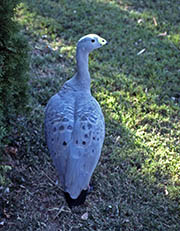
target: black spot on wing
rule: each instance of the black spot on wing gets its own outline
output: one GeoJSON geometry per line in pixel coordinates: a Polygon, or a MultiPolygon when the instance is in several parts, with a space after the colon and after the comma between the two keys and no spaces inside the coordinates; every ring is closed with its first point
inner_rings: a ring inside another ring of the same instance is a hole
{"type": "Polygon", "coordinates": [[[67,118],[63,118],[62,122],[63,121],[64,122],[68,122],[70,120],[67,118]]]}
{"type": "Polygon", "coordinates": [[[67,129],[70,130],[74,129],[73,128],[71,125],[68,125],[67,129]]]}
{"type": "Polygon", "coordinates": [[[87,117],[85,115],[81,117],[81,121],[87,121],[87,117]]]}
{"type": "Polygon", "coordinates": [[[91,130],[92,126],[89,122],[87,125],[89,130],[90,128],[91,130]]]}
{"type": "Polygon", "coordinates": [[[67,142],[65,140],[63,143],[63,146],[66,146],[67,144],[67,142]]]}
{"type": "Polygon", "coordinates": [[[62,124],[59,128],[60,131],[63,131],[64,130],[64,126],[62,124]]]}

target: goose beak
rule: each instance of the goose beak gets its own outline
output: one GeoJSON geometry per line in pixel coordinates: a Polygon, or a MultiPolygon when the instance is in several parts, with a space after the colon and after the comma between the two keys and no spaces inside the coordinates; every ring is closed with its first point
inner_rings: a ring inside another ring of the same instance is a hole
{"type": "Polygon", "coordinates": [[[103,38],[99,37],[98,40],[98,41],[101,46],[106,45],[109,43],[103,38]]]}

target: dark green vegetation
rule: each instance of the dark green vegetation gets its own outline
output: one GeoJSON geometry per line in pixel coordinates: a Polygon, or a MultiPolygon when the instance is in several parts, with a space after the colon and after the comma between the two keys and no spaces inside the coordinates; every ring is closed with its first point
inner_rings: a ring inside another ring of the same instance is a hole
{"type": "Polygon", "coordinates": [[[31,97],[28,107],[32,112],[30,116],[20,118],[18,130],[14,131],[14,145],[6,151],[7,159],[13,170],[9,174],[10,182],[9,191],[4,189],[1,215],[4,222],[1,230],[76,230],[151,231],[180,231],[180,225],[180,118],[180,33],[179,0],[140,1],[130,0],[113,1],[105,0],[79,0],[61,0],[57,1],[43,0],[33,1],[28,0],[19,6],[17,19],[24,27],[24,32],[29,36],[29,40],[32,47],[31,72],[31,97]],[[44,109],[48,100],[75,71],[75,46],[78,39],[87,33],[97,33],[110,42],[108,46],[96,51],[90,55],[90,69],[92,80],[92,92],[102,106],[106,121],[106,137],[100,162],[91,180],[96,190],[89,197],[85,206],[75,209],[74,214],[67,208],[61,192],[55,183],[57,178],[46,148],[43,133],[43,123],[44,109]],[[88,212],[88,218],[82,215],[88,212]]]}
{"type": "MultiPolygon", "coordinates": [[[[4,144],[7,144],[10,140],[10,132],[15,123],[17,115],[25,111],[24,108],[26,106],[27,102],[28,76],[27,73],[29,65],[28,54],[28,45],[27,40],[24,36],[20,31],[20,27],[17,22],[13,21],[15,13],[14,9],[20,1],[18,0],[2,0],[0,4],[0,153],[1,153],[4,144]]],[[[3,176],[9,167],[8,166],[0,165],[0,185],[4,179],[3,176]]],[[[2,155],[0,155],[0,159],[1,161],[2,155]]]]}

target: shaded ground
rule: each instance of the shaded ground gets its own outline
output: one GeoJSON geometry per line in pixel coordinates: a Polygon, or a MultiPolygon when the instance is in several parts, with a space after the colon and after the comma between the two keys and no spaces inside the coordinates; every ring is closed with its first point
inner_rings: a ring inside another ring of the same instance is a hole
{"type": "Polygon", "coordinates": [[[17,19],[24,27],[24,31],[27,35],[32,48],[31,62],[30,99],[26,115],[20,117],[10,138],[11,142],[4,152],[5,163],[10,166],[12,170],[8,172],[9,184],[0,188],[0,230],[66,230],[97,230],[132,231],[137,230],[180,231],[179,187],[180,148],[179,139],[180,127],[179,118],[180,112],[179,101],[180,83],[179,72],[180,64],[178,56],[179,52],[179,30],[178,1],[159,1],[155,3],[151,1],[82,1],[46,1],[25,1],[19,6],[17,19]],[[101,33],[111,44],[100,52],[95,52],[90,58],[90,70],[93,76],[92,85],[92,92],[101,104],[106,120],[106,137],[100,162],[94,173],[92,180],[95,190],[88,198],[84,206],[78,207],[72,211],[67,207],[60,188],[57,184],[57,177],[45,144],[43,127],[44,109],[48,100],[75,71],[75,42],[85,33],[93,33],[101,33]],[[159,34],[168,32],[168,36],[159,34]],[[136,55],[144,49],[144,53],[136,55]]]}

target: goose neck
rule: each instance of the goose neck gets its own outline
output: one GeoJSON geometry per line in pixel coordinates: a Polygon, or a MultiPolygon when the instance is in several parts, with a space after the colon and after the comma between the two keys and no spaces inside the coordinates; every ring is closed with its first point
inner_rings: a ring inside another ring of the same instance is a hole
{"type": "Polygon", "coordinates": [[[80,83],[89,88],[90,88],[90,75],[88,65],[88,61],[89,53],[88,53],[82,49],[80,48],[78,48],[76,53],[77,67],[77,78],[79,79],[80,83]]]}

